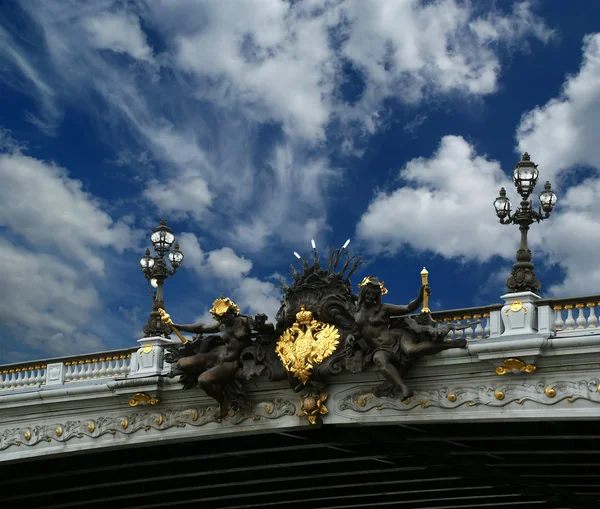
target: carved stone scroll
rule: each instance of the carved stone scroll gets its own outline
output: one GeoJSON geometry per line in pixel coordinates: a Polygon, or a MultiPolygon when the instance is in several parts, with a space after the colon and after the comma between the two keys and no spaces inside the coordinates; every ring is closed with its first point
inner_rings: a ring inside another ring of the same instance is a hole
{"type": "MultiPolygon", "coordinates": [[[[172,428],[190,426],[199,427],[212,422],[220,422],[218,405],[207,405],[183,409],[169,409],[162,412],[158,411],[129,413],[114,417],[98,417],[94,419],[73,421],[67,421],[60,423],[7,429],[0,433],[0,451],[13,446],[33,446],[43,441],[50,442],[54,441],[65,442],[75,438],[96,438],[108,434],[114,435],[119,434],[130,435],[142,430],[147,431],[152,429],[162,431],[172,428]]],[[[222,421],[237,425],[249,419],[256,421],[263,419],[273,420],[286,416],[293,416],[297,412],[294,404],[287,400],[276,399],[271,401],[263,401],[253,404],[251,408],[230,413],[222,421]]]]}

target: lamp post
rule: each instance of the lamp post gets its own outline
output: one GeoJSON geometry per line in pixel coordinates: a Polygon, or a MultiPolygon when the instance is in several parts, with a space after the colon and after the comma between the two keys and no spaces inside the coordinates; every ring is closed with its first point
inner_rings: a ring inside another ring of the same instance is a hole
{"type": "Polygon", "coordinates": [[[535,221],[539,222],[548,218],[558,199],[551,189],[551,183],[547,181],[539,197],[540,203],[539,211],[534,210],[532,201],[527,199],[532,194],[539,177],[538,166],[532,162],[528,153],[524,153],[521,160],[517,163],[513,172],[513,181],[521,198],[520,206],[511,216],[511,205],[504,188],[500,189],[500,194],[493,203],[501,224],[517,224],[521,233],[521,240],[512,272],[506,283],[509,293],[526,292],[537,293],[541,287],[541,282],[535,277],[534,266],[531,262],[532,256],[531,251],[528,247],[527,237],[530,226],[535,221]]]}
{"type": "Polygon", "coordinates": [[[144,256],[140,260],[140,265],[145,277],[156,290],[153,296],[153,305],[148,322],[143,326],[144,337],[159,336],[169,337],[170,329],[161,319],[158,309],[165,308],[163,297],[163,286],[166,279],[176,273],[182,262],[184,256],[175,240],[174,234],[163,219],[160,223],[152,232],[150,239],[157,256],[151,256],[150,249],[146,249],[144,256]],[[168,268],[164,258],[167,254],[172,269],[168,268]]]}

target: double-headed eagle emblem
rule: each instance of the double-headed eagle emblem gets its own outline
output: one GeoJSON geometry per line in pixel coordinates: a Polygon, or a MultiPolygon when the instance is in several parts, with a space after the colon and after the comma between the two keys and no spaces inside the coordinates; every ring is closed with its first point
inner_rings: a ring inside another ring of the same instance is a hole
{"type": "Polygon", "coordinates": [[[333,353],[339,343],[340,333],[336,327],[313,319],[313,314],[302,305],[300,311],[296,315],[296,322],[282,334],[276,346],[275,351],[281,360],[285,369],[306,385],[310,378],[313,367],[319,364],[333,353]]]}

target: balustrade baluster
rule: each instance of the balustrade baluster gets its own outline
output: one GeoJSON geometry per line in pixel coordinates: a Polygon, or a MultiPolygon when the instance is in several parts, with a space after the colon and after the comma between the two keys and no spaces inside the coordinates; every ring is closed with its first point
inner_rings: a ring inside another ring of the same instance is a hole
{"type": "Polygon", "coordinates": [[[563,307],[560,305],[556,305],[552,307],[555,312],[555,319],[554,323],[556,332],[557,331],[559,331],[563,330],[564,322],[562,316],[562,311],[563,307]]]}
{"type": "MultiPolygon", "coordinates": [[[[474,337],[474,329],[472,326],[465,329],[465,336],[467,340],[473,339],[474,337]]],[[[463,318],[466,322],[468,322],[472,320],[472,315],[464,315],[463,318]]]]}
{"type": "Polygon", "coordinates": [[[588,328],[596,328],[597,322],[598,321],[597,317],[595,313],[595,307],[596,303],[594,302],[590,302],[586,304],[589,309],[588,324],[588,328]]]}
{"type": "Polygon", "coordinates": [[[483,317],[485,320],[484,333],[484,337],[489,339],[490,335],[490,327],[491,329],[490,322],[491,322],[490,317],[490,313],[485,313],[484,312],[483,317]]]}
{"type": "Polygon", "coordinates": [[[127,375],[128,371],[128,365],[127,356],[125,355],[121,355],[120,358],[121,359],[121,363],[119,371],[119,376],[123,376],[127,375]]]}
{"type": "Polygon", "coordinates": [[[574,330],[575,322],[573,315],[573,310],[574,306],[570,304],[569,305],[565,305],[564,307],[567,311],[567,317],[565,321],[565,330],[574,330]]]}
{"type": "Polygon", "coordinates": [[[482,314],[478,313],[473,314],[473,319],[481,321],[475,327],[474,331],[475,337],[475,339],[482,339],[483,334],[484,330],[482,326],[481,320],[482,318],[482,314]]]}
{"type": "Polygon", "coordinates": [[[99,367],[98,376],[101,378],[105,378],[106,376],[106,360],[104,357],[100,357],[99,360],[100,365],[99,367]]]}
{"type": "Polygon", "coordinates": [[[580,303],[575,306],[578,310],[578,314],[576,322],[578,327],[576,328],[581,329],[585,328],[586,323],[586,319],[584,315],[584,309],[585,305],[581,303],[580,303]]]}
{"type": "Polygon", "coordinates": [[[93,366],[92,361],[90,360],[86,360],[85,363],[85,380],[91,380],[93,371],[92,372],[93,366]]]}
{"type": "MultiPolygon", "coordinates": [[[[460,339],[465,337],[465,330],[463,329],[461,330],[456,330],[454,336],[454,340],[460,339]]],[[[454,320],[456,324],[460,326],[462,323],[462,317],[460,316],[456,316],[452,319],[454,320]]]]}

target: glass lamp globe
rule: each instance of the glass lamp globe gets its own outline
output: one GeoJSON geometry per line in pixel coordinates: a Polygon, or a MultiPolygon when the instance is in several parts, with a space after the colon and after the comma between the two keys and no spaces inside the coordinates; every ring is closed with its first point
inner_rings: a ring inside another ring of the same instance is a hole
{"type": "Polygon", "coordinates": [[[152,233],[150,238],[156,252],[161,256],[165,254],[169,251],[171,246],[175,240],[175,236],[173,235],[172,231],[166,224],[166,220],[163,219],[158,227],[155,228],[152,233]]]}
{"type": "Polygon", "coordinates": [[[140,259],[140,264],[141,268],[144,272],[148,272],[151,271],[154,265],[154,260],[150,255],[150,250],[146,249],[144,256],[140,259]]]}
{"type": "Polygon", "coordinates": [[[513,174],[513,181],[519,193],[525,198],[526,198],[532,193],[534,188],[537,183],[539,176],[539,171],[536,165],[531,161],[528,153],[524,153],[520,162],[515,167],[513,174]]]}
{"type": "Polygon", "coordinates": [[[179,243],[175,244],[174,249],[168,256],[170,262],[173,267],[173,268],[177,269],[180,265],[184,257],[183,253],[179,250],[179,243]]]}
{"type": "Polygon", "coordinates": [[[500,192],[500,196],[496,198],[494,202],[494,206],[496,211],[497,216],[501,219],[503,219],[509,215],[511,207],[510,200],[506,196],[506,192],[504,188],[501,188],[500,192]]]}
{"type": "Polygon", "coordinates": [[[541,204],[542,210],[547,213],[551,212],[555,205],[557,200],[557,196],[553,193],[551,189],[551,185],[549,181],[547,181],[544,187],[544,191],[540,194],[539,199],[541,204]]]}

